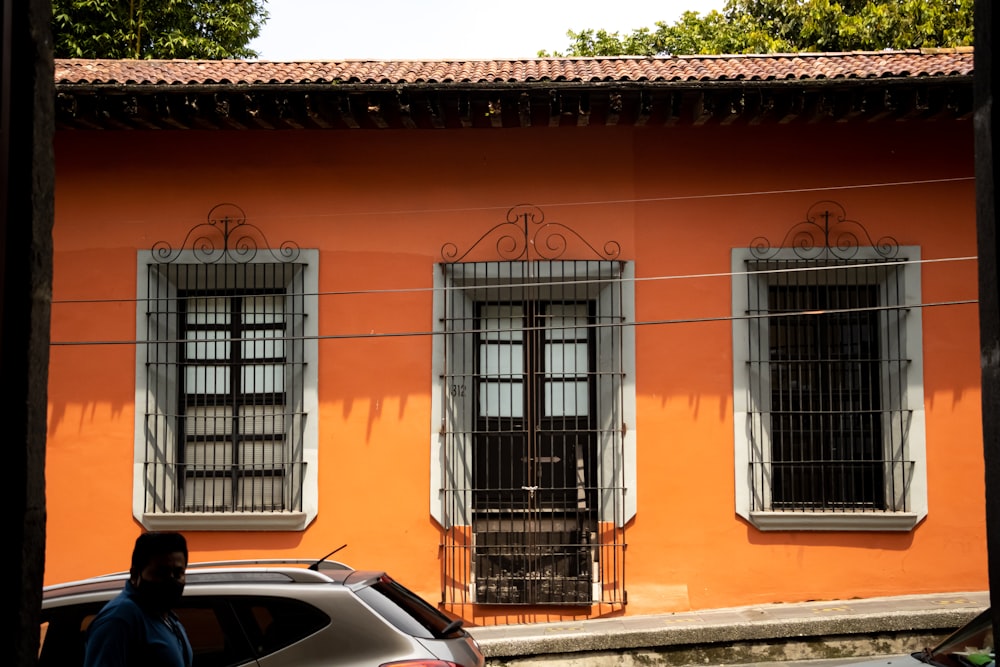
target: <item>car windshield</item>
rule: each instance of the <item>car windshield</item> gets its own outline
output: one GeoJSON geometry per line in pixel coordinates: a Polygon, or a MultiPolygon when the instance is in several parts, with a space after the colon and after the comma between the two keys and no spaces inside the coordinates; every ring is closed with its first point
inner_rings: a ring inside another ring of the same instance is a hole
{"type": "Polygon", "coordinates": [[[922,660],[945,667],[994,667],[995,654],[993,636],[992,615],[989,608],[974,619],[949,636],[936,647],[919,655],[922,660]]]}

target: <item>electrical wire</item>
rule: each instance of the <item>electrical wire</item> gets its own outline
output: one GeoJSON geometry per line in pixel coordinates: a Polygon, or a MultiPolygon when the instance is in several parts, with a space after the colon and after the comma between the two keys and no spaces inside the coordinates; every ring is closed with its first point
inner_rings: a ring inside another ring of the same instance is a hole
{"type": "MultiPolygon", "coordinates": [[[[818,272],[856,269],[860,266],[899,267],[910,265],[921,265],[956,262],[977,261],[977,256],[954,257],[912,260],[894,260],[870,264],[845,264],[822,266],[788,267],[755,271],[717,272],[634,277],[630,278],[599,278],[575,280],[546,280],[542,283],[537,282],[503,283],[504,288],[521,288],[536,287],[540,284],[553,287],[560,286],[598,284],[603,285],[714,278],[729,278],[768,274],[788,274],[800,272],[818,272]]],[[[410,294],[445,292],[477,291],[483,289],[484,285],[455,285],[444,287],[395,288],[286,293],[286,296],[302,297],[355,296],[410,294]]],[[[104,299],[54,299],[51,305],[90,304],[114,304],[118,303],[135,304],[150,302],[168,302],[189,297],[165,297],[104,299]]],[[[241,292],[241,296],[249,297],[266,295],[250,292],[241,292]]],[[[569,262],[587,260],[564,260],[569,262]]],[[[609,260],[623,262],[628,260],[609,260]]]]}
{"type": "MultiPolygon", "coordinates": [[[[542,208],[562,208],[566,207],[620,205],[700,200],[706,200],[779,195],[832,192],[880,188],[959,183],[975,181],[975,176],[956,176],[950,177],[826,186],[704,194],[670,195],[651,197],[545,202],[530,204],[542,208]]],[[[494,205],[490,206],[438,207],[403,209],[369,210],[315,213],[298,213],[293,216],[252,216],[253,223],[275,221],[286,223],[290,218],[301,219],[327,219],[357,216],[412,215],[493,211],[506,211],[511,209],[511,205],[494,205]]],[[[136,218],[118,220],[119,224],[153,224],[152,220],[136,218]]],[[[192,217],[174,218],[181,221],[206,223],[205,219],[192,217]]]]}
{"type": "MultiPolygon", "coordinates": [[[[799,311],[738,315],[727,315],[687,318],[680,318],[608,323],[569,324],[561,328],[572,329],[598,329],[720,322],[725,322],[798,316],[810,316],[877,311],[903,311],[913,309],[979,304],[977,299],[964,299],[913,304],[799,311]]],[[[493,330],[471,328],[458,331],[423,331],[351,333],[337,334],[320,334],[313,336],[293,336],[281,337],[281,341],[338,340],[418,337],[464,335],[486,333],[493,330]]],[[[260,342],[261,338],[221,337],[208,340],[195,339],[117,340],[85,341],[51,341],[50,346],[121,345],[132,346],[174,344],[208,344],[248,342],[260,342]]],[[[553,327],[523,327],[518,330],[547,330],[553,327]]]]}
{"type": "MultiPolygon", "coordinates": [[[[634,204],[795,194],[952,183],[974,181],[974,176],[955,177],[833,186],[690,195],[543,203],[536,206],[552,208],[561,207],[634,204]]],[[[719,272],[625,278],[546,281],[549,286],[596,283],[605,284],[630,281],[634,284],[648,282],[738,277],[753,273],[789,273],[803,271],[820,271],[856,268],[857,264],[832,266],[787,267],[750,272],[719,272]]],[[[398,288],[326,291],[294,295],[323,297],[419,294],[441,291],[480,290],[482,286],[453,285],[445,287],[398,288]]],[[[299,215],[294,217],[327,218],[350,216],[391,215],[509,210],[510,206],[481,206],[331,213],[299,215]]],[[[773,317],[777,314],[725,316],[656,320],[588,325],[597,327],[612,326],[647,326],[729,321],[754,317],[773,317]]],[[[336,340],[446,335],[454,332],[432,331],[333,334],[287,339],[292,340],[336,340]]],[[[969,299],[836,311],[808,311],[813,314],[870,310],[921,308],[975,304],[977,300],[969,299]]],[[[83,299],[54,299],[52,306],[90,304],[136,304],[164,299],[124,298],[120,299],[87,298],[83,299]]],[[[104,340],[100,341],[51,341],[50,346],[113,345],[147,345],[155,342],[144,340],[104,340]]],[[[948,262],[977,261],[977,256],[880,262],[879,266],[894,266],[948,262]]],[[[505,288],[537,286],[538,282],[506,283],[505,288]]],[[[131,219],[120,222],[132,224],[149,224],[147,220],[131,219]]],[[[191,342],[186,340],[167,341],[159,340],[155,344],[191,342]]],[[[220,339],[216,342],[245,340],[244,339],[220,339]]],[[[269,220],[265,217],[253,220],[269,220]]],[[[460,333],[476,333],[464,330],[460,333]]]]}

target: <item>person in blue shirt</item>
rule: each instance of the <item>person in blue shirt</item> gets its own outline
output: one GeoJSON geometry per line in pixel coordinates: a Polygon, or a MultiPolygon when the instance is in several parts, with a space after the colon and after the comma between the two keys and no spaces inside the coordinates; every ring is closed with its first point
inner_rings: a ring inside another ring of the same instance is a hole
{"type": "Polygon", "coordinates": [[[87,633],[84,667],[192,667],[193,652],[186,633],[172,609],[183,593],[188,556],[187,544],[183,535],[171,532],[146,532],[136,538],[128,579],[121,593],[105,605],[90,624],[87,633]]]}

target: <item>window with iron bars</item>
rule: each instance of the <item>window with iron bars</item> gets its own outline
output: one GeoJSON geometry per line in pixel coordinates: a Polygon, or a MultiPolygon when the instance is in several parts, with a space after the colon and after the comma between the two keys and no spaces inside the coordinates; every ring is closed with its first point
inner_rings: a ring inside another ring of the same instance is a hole
{"type": "Polygon", "coordinates": [[[862,247],[852,259],[803,259],[792,250],[778,252],[764,261],[741,251],[734,251],[734,389],[736,444],[737,512],[763,530],[909,530],[926,514],[921,337],[921,319],[919,306],[920,277],[917,248],[900,249],[900,256],[888,260],[862,247]]]}
{"type": "Polygon", "coordinates": [[[262,261],[239,263],[158,262],[149,257],[140,257],[140,304],[138,322],[137,394],[144,402],[137,406],[137,465],[136,514],[149,528],[302,529],[315,514],[316,490],[315,363],[315,323],[307,316],[316,309],[315,271],[309,271],[309,258],[315,260],[315,251],[302,251],[303,262],[279,263],[262,261]]]}
{"type": "Polygon", "coordinates": [[[442,264],[436,309],[442,335],[434,352],[440,373],[436,409],[442,426],[431,446],[436,465],[432,503],[435,515],[445,528],[443,602],[490,604],[583,604],[624,602],[624,523],[635,511],[627,502],[625,488],[634,489],[634,433],[625,426],[634,423],[634,346],[631,328],[622,325],[632,314],[631,265],[617,261],[539,261],[442,264]]]}

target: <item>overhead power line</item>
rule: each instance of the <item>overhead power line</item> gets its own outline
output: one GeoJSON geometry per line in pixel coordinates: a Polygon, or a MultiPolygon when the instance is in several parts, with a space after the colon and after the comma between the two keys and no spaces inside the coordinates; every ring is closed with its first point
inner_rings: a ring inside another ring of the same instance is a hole
{"type": "MultiPolygon", "coordinates": [[[[605,323],[570,324],[555,328],[567,329],[636,327],[723,322],[799,316],[816,316],[833,314],[878,311],[903,311],[918,308],[929,308],[978,304],[978,299],[965,299],[922,303],[836,309],[809,310],[754,314],[662,319],[605,323]]],[[[375,339],[438,336],[466,335],[496,331],[472,328],[452,331],[357,332],[338,334],[320,334],[313,336],[284,336],[279,339],[289,341],[312,340],[321,341],[330,340],[375,339]]],[[[129,346],[175,344],[214,344],[226,342],[260,342],[260,338],[231,337],[206,340],[173,339],[137,340],[52,341],[51,346],[80,346],[125,345],[129,346]]],[[[521,327],[523,331],[550,329],[554,327],[521,327]]]]}
{"type": "MultiPolygon", "coordinates": [[[[962,176],[867,183],[766,190],[760,190],[720,193],[669,195],[647,197],[537,202],[530,203],[542,208],[552,208],[605,205],[620,205],[734,198],[832,192],[869,189],[974,182],[975,176],[962,176]]],[[[282,216],[247,216],[256,224],[272,221],[286,222],[290,219],[328,219],[349,217],[435,214],[440,213],[465,213],[487,211],[505,212],[511,208],[510,204],[498,205],[446,207],[432,207],[403,209],[327,211],[321,212],[299,212],[294,215],[282,216]]],[[[155,221],[143,218],[118,219],[118,224],[160,224],[160,220],[155,221]]],[[[190,216],[172,219],[184,223],[195,223],[206,222],[203,217],[190,216]]]]}
{"type": "MultiPolygon", "coordinates": [[[[635,284],[665,281],[741,277],[749,275],[788,274],[804,272],[823,272],[849,270],[873,266],[884,267],[897,267],[916,264],[925,265],[956,262],[977,261],[977,256],[961,256],[955,257],[914,260],[895,260],[869,264],[843,264],[824,266],[787,267],[754,271],[716,272],[651,276],[575,279],[513,282],[488,285],[454,285],[456,286],[343,290],[286,293],[286,296],[302,297],[363,296],[375,295],[412,294],[443,292],[475,291],[490,287],[509,289],[536,287],[540,284],[548,286],[569,286],[573,285],[631,283],[635,284]]],[[[191,298],[187,296],[165,296],[163,297],[57,299],[52,301],[52,305],[87,304],[106,304],[160,302],[191,298]]],[[[254,296],[253,292],[240,291],[241,296],[254,296]]],[[[266,294],[273,295],[273,291],[266,294]]]]}

